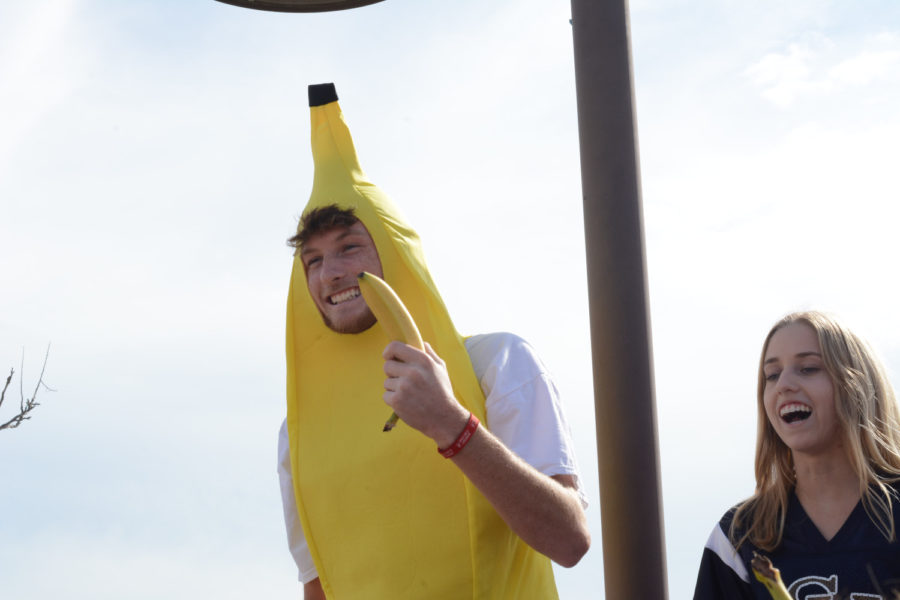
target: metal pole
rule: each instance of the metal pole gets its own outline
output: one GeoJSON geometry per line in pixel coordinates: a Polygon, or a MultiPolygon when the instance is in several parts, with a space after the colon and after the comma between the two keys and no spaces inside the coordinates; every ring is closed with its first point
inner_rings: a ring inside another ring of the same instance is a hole
{"type": "Polygon", "coordinates": [[[606,599],[665,600],[667,592],[663,524],[652,363],[652,353],[644,253],[639,166],[634,104],[627,0],[572,0],[572,16],[592,346],[606,599]]]}

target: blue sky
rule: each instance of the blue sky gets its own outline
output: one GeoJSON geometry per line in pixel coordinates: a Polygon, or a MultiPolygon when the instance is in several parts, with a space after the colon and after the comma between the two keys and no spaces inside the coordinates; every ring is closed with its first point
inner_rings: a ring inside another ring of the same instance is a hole
{"type": "MultiPolygon", "coordinates": [[[[18,367],[25,349],[25,386],[33,385],[45,347],[52,343],[46,379],[58,392],[41,392],[33,421],[0,435],[0,566],[6,598],[93,598],[297,598],[296,575],[285,545],[275,473],[276,433],[284,411],[284,310],[291,257],[285,245],[312,186],[306,85],[335,81],[364,169],[403,209],[422,237],[433,274],[462,333],[514,330],[537,347],[564,393],[588,490],[594,546],[577,568],[557,571],[562,598],[596,598],[603,582],[569,3],[543,0],[460,1],[392,0],[357,10],[315,15],[263,13],[205,1],[38,0],[0,5],[0,366],[18,367]]],[[[663,485],[670,598],[689,598],[703,542],[722,511],[752,491],[755,373],[761,339],[773,321],[789,310],[816,306],[842,314],[879,348],[895,378],[900,366],[900,319],[895,312],[900,120],[900,6],[891,1],[699,2],[641,0],[630,4],[663,485]]]]}

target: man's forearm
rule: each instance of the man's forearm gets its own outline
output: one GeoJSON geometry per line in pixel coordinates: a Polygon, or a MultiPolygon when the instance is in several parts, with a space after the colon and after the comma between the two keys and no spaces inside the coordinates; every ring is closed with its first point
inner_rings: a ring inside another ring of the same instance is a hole
{"type": "Polygon", "coordinates": [[[303,588],[304,592],[304,600],[327,600],[321,584],[320,580],[317,576],[315,579],[305,584],[303,588]]]}
{"type": "Polygon", "coordinates": [[[562,475],[551,478],[542,474],[519,458],[486,429],[480,426],[467,445],[451,459],[489,501],[511,529],[533,548],[565,567],[574,566],[587,551],[590,545],[590,535],[582,506],[574,487],[574,477],[562,475]]]}

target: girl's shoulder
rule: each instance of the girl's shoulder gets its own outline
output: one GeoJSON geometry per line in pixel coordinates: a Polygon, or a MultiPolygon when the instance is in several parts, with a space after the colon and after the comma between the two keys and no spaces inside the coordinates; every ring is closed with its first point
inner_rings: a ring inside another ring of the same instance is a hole
{"type": "Polygon", "coordinates": [[[730,535],[735,514],[741,503],[726,511],[713,528],[703,550],[694,596],[694,600],[747,600],[755,598],[753,578],[746,555],[749,549],[749,544],[745,542],[737,549],[730,535]]]}

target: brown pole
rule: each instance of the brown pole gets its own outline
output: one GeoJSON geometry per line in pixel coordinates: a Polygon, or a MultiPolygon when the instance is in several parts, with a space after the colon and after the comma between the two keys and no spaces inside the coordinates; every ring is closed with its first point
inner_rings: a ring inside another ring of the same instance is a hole
{"type": "Polygon", "coordinates": [[[627,0],[572,0],[572,17],[592,347],[606,599],[666,600],[667,596],[666,573],[649,314],[643,236],[639,166],[633,90],[627,0]]]}

